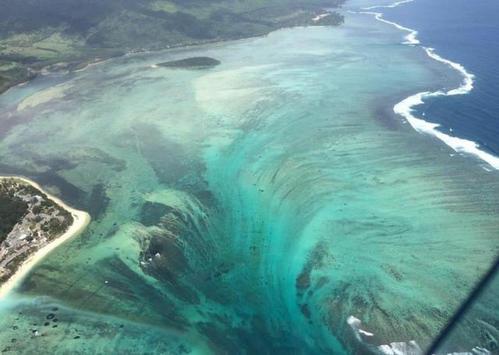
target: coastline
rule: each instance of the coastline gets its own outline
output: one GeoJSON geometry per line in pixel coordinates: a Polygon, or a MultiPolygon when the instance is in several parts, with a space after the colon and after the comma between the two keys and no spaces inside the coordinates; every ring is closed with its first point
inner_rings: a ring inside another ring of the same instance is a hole
{"type": "MultiPolygon", "coordinates": [[[[32,270],[20,287],[8,296],[1,326],[6,329],[0,342],[7,344],[41,323],[54,306],[60,308],[59,328],[47,328],[47,336],[24,338],[12,347],[23,352],[118,351],[124,346],[158,349],[162,343],[146,337],[149,324],[190,336],[220,352],[241,348],[254,349],[262,344],[292,352],[342,352],[343,347],[357,347],[346,322],[351,313],[367,322],[358,331],[372,341],[424,339],[428,330],[438,327],[434,306],[447,315],[482,261],[487,255],[489,233],[498,223],[490,212],[497,185],[482,184],[485,174],[472,159],[448,158],[448,149],[425,135],[416,134],[403,119],[389,111],[384,120],[395,122],[392,131],[377,123],[371,109],[377,103],[387,111],[414,92],[439,89],[441,64],[430,61],[421,50],[400,45],[402,33],[370,17],[356,16],[351,29],[282,30],[266,39],[233,44],[201,52],[223,60],[229,72],[218,74],[171,72],[167,80],[146,80],[152,76],[146,65],[159,62],[153,58],[114,61],[97,71],[89,69],[61,107],[57,99],[43,107],[27,110],[24,114],[44,112],[44,118],[23,123],[3,140],[8,170],[33,168],[34,180],[57,185],[62,192],[69,183],[83,194],[56,194],[91,206],[99,217],[85,233],[59,249],[32,270]],[[476,249],[455,269],[451,267],[460,253],[476,243],[476,249]],[[96,197],[85,199],[96,183],[85,179],[100,171],[96,197]],[[447,291],[448,303],[433,286],[436,276],[447,291]],[[445,260],[428,273],[423,268],[427,260],[445,260]],[[264,317],[235,328],[249,313],[264,317]],[[64,124],[70,116],[85,133],[79,136],[72,125],[64,124]],[[86,125],[86,111],[95,114],[96,120],[86,125]],[[139,331],[127,323],[129,319],[145,326],[139,331]],[[61,167],[53,158],[64,157],[70,161],[61,167]],[[184,240],[169,238],[180,229],[184,240]],[[54,132],[54,140],[35,139],[54,132]],[[348,303],[361,299],[353,313],[348,303]],[[346,59],[329,48],[348,52],[346,59]],[[165,143],[172,136],[179,146],[165,143]],[[365,86],[351,79],[362,77],[365,86]],[[136,108],[151,114],[136,115],[136,108]],[[404,299],[403,308],[393,300],[404,299]],[[241,301],[236,310],[231,300],[241,301]],[[46,170],[58,175],[42,176],[46,170]],[[178,100],[178,93],[190,100],[178,100]],[[334,274],[330,281],[320,278],[334,274]],[[393,60],[386,64],[387,53],[393,60]]],[[[449,82],[459,83],[452,71],[449,82]]],[[[14,111],[13,120],[24,115],[14,111]]]]}
{"type": "Polygon", "coordinates": [[[80,234],[90,222],[90,215],[86,212],[74,209],[70,207],[61,200],[43,190],[39,184],[27,178],[19,176],[0,176],[0,179],[14,179],[22,181],[32,186],[46,194],[48,198],[72,214],[74,220],[71,226],[61,235],[28,257],[14,274],[4,283],[0,287],[0,300],[4,299],[7,295],[19,285],[29,273],[31,269],[55,249],[67,241],[80,234]]]}
{"type": "MultiPolygon", "coordinates": [[[[393,107],[393,111],[397,114],[405,118],[413,128],[417,132],[431,135],[438,139],[454,150],[456,153],[472,155],[486,163],[494,170],[499,170],[499,157],[480,149],[479,144],[470,140],[446,134],[439,130],[440,124],[430,122],[418,117],[413,114],[414,108],[425,103],[424,99],[430,97],[464,95],[467,94],[473,90],[475,76],[467,71],[463,65],[442,57],[436,53],[434,48],[423,46],[417,37],[418,31],[401,25],[397,23],[384,19],[384,14],[380,12],[366,11],[360,11],[359,13],[374,16],[376,20],[393,26],[402,31],[409,32],[405,37],[403,44],[413,46],[420,45],[429,58],[444,64],[450,67],[456,71],[463,77],[461,85],[458,87],[447,91],[439,90],[433,92],[429,91],[420,92],[410,96],[399,102],[393,107]]],[[[382,8],[393,8],[415,1],[413,0],[401,0],[388,5],[383,5],[366,7],[360,10],[370,10],[382,8]]],[[[484,167],[485,170],[489,171],[488,167],[484,167]]]]}
{"type": "MultiPolygon", "coordinates": [[[[42,76],[58,72],[58,70],[50,70],[61,66],[69,66],[65,72],[76,73],[84,71],[92,66],[99,65],[114,59],[136,55],[152,53],[157,53],[169,50],[180,49],[186,49],[194,47],[241,40],[262,37],[266,36],[273,32],[286,28],[316,26],[337,26],[335,25],[327,25],[315,24],[301,25],[297,25],[284,25],[265,32],[256,33],[248,35],[238,35],[230,37],[187,41],[167,45],[163,47],[152,48],[148,49],[144,48],[137,48],[126,50],[115,48],[115,54],[105,55],[101,57],[97,56],[83,59],[78,59],[72,62],[60,61],[42,65],[35,70],[31,69],[31,75],[20,80],[14,81],[10,83],[3,88],[0,88],[0,95],[4,94],[16,87],[25,85],[35,79],[40,75],[42,76]]],[[[316,23],[320,20],[333,14],[335,10],[341,9],[341,6],[333,9],[322,8],[321,12],[315,14],[315,17],[311,18],[312,23],[316,23]]],[[[408,2],[413,0],[404,0],[408,2]]]]}

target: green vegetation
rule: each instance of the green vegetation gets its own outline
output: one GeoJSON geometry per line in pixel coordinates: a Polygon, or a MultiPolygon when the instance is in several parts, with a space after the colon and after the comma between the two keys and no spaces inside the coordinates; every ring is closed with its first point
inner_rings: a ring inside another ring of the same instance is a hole
{"type": "Polygon", "coordinates": [[[48,234],[49,239],[56,237],[66,231],[69,226],[73,223],[73,216],[69,212],[52,201],[48,199],[47,195],[30,185],[14,179],[2,179],[0,182],[0,243],[5,240],[16,224],[22,221],[30,212],[35,215],[34,219],[37,223],[41,221],[41,214],[53,216],[42,223],[42,230],[48,234]]]}
{"type": "Polygon", "coordinates": [[[0,5],[0,92],[12,85],[29,79],[43,68],[49,66],[53,69],[72,69],[93,61],[133,51],[162,49],[172,47],[261,35],[282,27],[313,25],[339,25],[344,18],[336,13],[316,21],[312,20],[326,8],[338,7],[345,0],[137,0],[1,0],[0,5]]]}
{"type": "Polygon", "coordinates": [[[11,231],[16,224],[23,218],[27,211],[28,205],[23,201],[19,199],[13,198],[4,194],[0,191],[0,244],[4,240],[11,231]]]}
{"type": "Polygon", "coordinates": [[[201,69],[210,68],[218,65],[222,62],[213,58],[207,57],[190,57],[192,58],[187,58],[179,60],[165,62],[157,64],[159,66],[173,68],[178,68],[201,69]]]}
{"type": "Polygon", "coordinates": [[[28,208],[28,204],[20,199],[14,195],[14,190],[9,188],[9,184],[2,182],[0,185],[0,243],[4,241],[7,236],[18,222],[21,221],[27,212],[28,208]]]}

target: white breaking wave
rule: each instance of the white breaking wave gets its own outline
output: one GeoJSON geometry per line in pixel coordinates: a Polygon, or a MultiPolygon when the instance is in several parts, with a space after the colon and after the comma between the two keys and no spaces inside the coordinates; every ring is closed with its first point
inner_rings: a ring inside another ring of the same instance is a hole
{"type": "Polygon", "coordinates": [[[376,353],[387,355],[423,355],[423,352],[419,346],[414,340],[407,342],[395,342],[385,345],[381,345],[377,346],[373,344],[370,344],[369,338],[363,338],[363,336],[368,337],[373,337],[374,334],[361,329],[362,324],[361,320],[352,315],[347,318],[347,323],[353,331],[358,341],[367,345],[376,353]]]}
{"type": "MultiPolygon", "coordinates": [[[[379,12],[371,12],[365,11],[359,13],[373,15],[377,20],[391,25],[402,31],[409,32],[409,34],[405,36],[405,42],[402,43],[410,45],[415,45],[420,44],[420,42],[417,38],[417,36],[418,32],[414,30],[400,25],[394,22],[390,21],[387,20],[383,18],[383,14],[379,12]]],[[[369,8],[364,8],[367,9],[371,9],[369,8]]]]}
{"type": "Polygon", "coordinates": [[[403,1],[398,1],[391,4],[385,5],[377,5],[363,8],[366,10],[376,9],[379,8],[394,8],[400,5],[407,3],[413,2],[415,0],[401,0],[403,1]]]}
{"type": "Polygon", "coordinates": [[[362,342],[362,338],[361,335],[367,336],[368,337],[372,337],[374,334],[370,332],[364,330],[360,328],[361,324],[362,324],[361,320],[351,315],[351,316],[348,317],[347,322],[350,326],[354,332],[358,340],[362,342]]]}
{"type": "MultiPolygon", "coordinates": [[[[354,316],[352,315],[347,318],[347,323],[353,331],[358,341],[368,346],[370,346],[374,353],[378,353],[384,355],[422,355],[425,353],[414,339],[407,342],[404,341],[392,342],[388,344],[376,345],[370,343],[368,338],[363,339],[361,335],[364,335],[368,337],[373,337],[374,333],[367,332],[361,329],[362,321],[354,316]]],[[[449,353],[446,355],[491,355],[491,353],[488,349],[476,346],[469,352],[455,352],[449,353]]]]}
{"type": "MultiPolygon", "coordinates": [[[[456,152],[470,154],[484,161],[494,169],[499,170],[499,158],[491,154],[480,149],[479,145],[473,141],[448,135],[438,130],[439,124],[428,122],[413,115],[415,107],[424,103],[424,99],[429,97],[462,95],[467,94],[473,89],[474,81],[474,75],[466,70],[463,65],[444,58],[437,54],[432,47],[422,47],[430,58],[445,64],[457,71],[464,77],[460,87],[446,91],[426,92],[420,92],[405,99],[394,106],[394,112],[404,117],[416,131],[429,134],[439,139],[452,148],[456,152]]],[[[418,33],[416,30],[402,26],[396,23],[383,18],[383,13],[376,12],[365,11],[360,13],[373,15],[377,20],[391,25],[402,31],[409,32],[403,43],[409,45],[417,45],[421,43],[417,37],[418,33]]],[[[365,10],[371,10],[377,8],[393,8],[403,4],[409,3],[415,0],[402,0],[389,5],[371,6],[362,9],[365,10]]]]}
{"type": "Polygon", "coordinates": [[[383,354],[388,355],[423,355],[423,351],[415,341],[411,341],[407,342],[391,342],[393,343],[378,346],[378,350],[383,354]]]}
{"type": "Polygon", "coordinates": [[[423,47],[429,57],[445,64],[460,72],[464,79],[462,85],[455,89],[451,90],[446,93],[447,96],[458,95],[466,94],[473,90],[473,86],[475,77],[474,75],[466,71],[466,70],[461,64],[453,62],[444,58],[437,54],[435,52],[434,48],[427,47],[423,47]]]}

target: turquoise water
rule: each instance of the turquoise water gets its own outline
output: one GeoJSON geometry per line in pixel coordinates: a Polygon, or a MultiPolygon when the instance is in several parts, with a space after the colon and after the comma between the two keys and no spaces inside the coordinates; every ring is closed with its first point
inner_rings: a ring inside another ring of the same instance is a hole
{"type": "Polygon", "coordinates": [[[453,155],[449,148],[432,138],[416,133],[390,108],[409,94],[459,82],[454,72],[434,62],[416,48],[401,45],[402,33],[365,15],[349,14],[342,28],[299,28],[277,31],[265,37],[194,48],[122,57],[76,73],[45,76],[0,96],[1,113],[0,172],[30,176],[69,203],[90,212],[93,220],[85,234],[62,246],[37,266],[16,292],[0,308],[0,345],[23,352],[70,353],[254,353],[258,351],[281,353],[353,352],[393,341],[415,341],[426,347],[497,253],[499,183],[496,172],[486,172],[474,158],[453,155]],[[176,70],[152,67],[156,63],[191,56],[211,56],[223,64],[212,70],[176,70]],[[364,329],[375,334],[360,341],[346,321],[351,315],[361,320],[364,329]],[[52,312],[57,321],[45,318],[52,312]]]}
{"type": "Polygon", "coordinates": [[[454,322],[452,327],[446,328],[445,336],[442,337],[442,341],[438,344],[436,353],[446,353],[458,351],[466,352],[473,348],[480,347],[489,351],[493,354],[497,353],[499,350],[497,339],[499,300],[499,263],[496,259],[496,263],[491,268],[491,273],[486,278],[484,277],[485,282],[481,283],[482,287],[476,289],[480,290],[473,299],[473,302],[466,307],[463,311],[459,313],[460,317],[454,322]],[[470,343],[470,339],[475,340],[470,343]]]}

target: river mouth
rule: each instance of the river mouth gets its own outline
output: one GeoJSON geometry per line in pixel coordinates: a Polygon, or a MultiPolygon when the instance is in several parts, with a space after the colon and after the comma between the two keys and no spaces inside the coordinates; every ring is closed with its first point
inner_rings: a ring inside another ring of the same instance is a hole
{"type": "Polygon", "coordinates": [[[82,237],[63,246],[35,269],[3,312],[2,344],[16,337],[16,346],[27,351],[37,347],[105,351],[112,343],[115,349],[138,349],[153,342],[157,353],[264,351],[271,348],[283,353],[298,351],[343,353],[359,346],[347,321],[351,315],[362,320],[371,344],[414,340],[426,347],[492,259],[498,220],[498,185],[496,176],[481,169],[475,160],[455,155],[432,138],[420,135],[392,116],[381,122],[372,102],[437,85],[433,69],[425,66],[415,48],[400,45],[400,32],[365,16],[351,14],[341,28],[316,27],[280,30],[265,37],[191,49],[121,58],[65,76],[48,76],[8,92],[2,99],[3,116],[16,123],[5,130],[1,146],[3,169],[36,178],[44,187],[92,214],[92,223],[82,237]],[[154,64],[184,57],[213,57],[222,63],[207,71],[158,68],[154,64]],[[45,337],[19,339],[14,332],[31,332],[54,306],[60,310],[57,323],[42,327],[45,337]]]}

